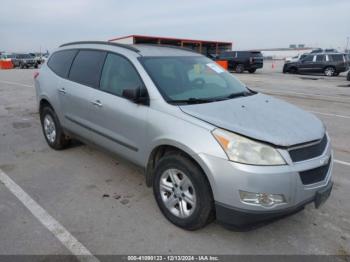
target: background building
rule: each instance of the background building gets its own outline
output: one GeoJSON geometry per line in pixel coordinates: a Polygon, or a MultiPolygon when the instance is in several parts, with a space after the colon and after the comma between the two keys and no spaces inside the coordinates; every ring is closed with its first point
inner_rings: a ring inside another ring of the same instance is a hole
{"type": "Polygon", "coordinates": [[[111,42],[114,42],[126,44],[154,44],[171,45],[188,48],[196,51],[205,55],[213,54],[217,54],[224,51],[232,51],[232,43],[230,42],[214,41],[204,40],[186,39],[180,38],[160,37],[156,36],[134,35],[129,35],[127,36],[119,37],[108,40],[111,42]]]}

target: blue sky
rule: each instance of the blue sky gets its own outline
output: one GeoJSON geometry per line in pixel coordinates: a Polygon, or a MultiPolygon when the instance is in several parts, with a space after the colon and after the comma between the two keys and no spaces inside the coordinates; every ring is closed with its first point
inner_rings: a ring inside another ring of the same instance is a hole
{"type": "Polygon", "coordinates": [[[187,0],[126,0],[60,0],[56,1],[42,0],[1,0],[0,29],[0,50],[13,51],[39,51],[40,47],[44,50],[51,50],[65,42],[81,40],[106,40],[114,37],[132,34],[139,34],[229,41],[234,43],[234,49],[266,48],[275,47],[286,47],[290,44],[305,44],[309,46],[344,48],[346,44],[346,37],[350,37],[350,0],[344,0],[303,0],[286,1],[282,0],[187,0]]]}

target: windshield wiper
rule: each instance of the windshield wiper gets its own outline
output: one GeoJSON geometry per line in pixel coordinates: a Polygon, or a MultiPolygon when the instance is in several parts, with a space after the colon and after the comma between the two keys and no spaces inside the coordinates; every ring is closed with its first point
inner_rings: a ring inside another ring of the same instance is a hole
{"type": "Polygon", "coordinates": [[[239,97],[244,97],[249,96],[255,94],[255,92],[247,91],[242,91],[244,92],[233,93],[225,97],[225,99],[231,99],[239,97]]]}
{"type": "Polygon", "coordinates": [[[171,100],[167,102],[174,104],[172,103],[177,104],[179,103],[192,104],[208,103],[216,101],[218,100],[214,99],[198,98],[187,98],[189,99],[179,100],[171,100]]]}

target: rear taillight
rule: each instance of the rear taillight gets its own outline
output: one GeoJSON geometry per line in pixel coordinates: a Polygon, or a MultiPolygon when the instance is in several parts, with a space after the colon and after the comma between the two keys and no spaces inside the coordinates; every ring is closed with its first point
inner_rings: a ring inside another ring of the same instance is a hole
{"type": "Polygon", "coordinates": [[[35,71],[37,72],[34,72],[34,79],[35,79],[39,76],[39,72],[35,71]]]}

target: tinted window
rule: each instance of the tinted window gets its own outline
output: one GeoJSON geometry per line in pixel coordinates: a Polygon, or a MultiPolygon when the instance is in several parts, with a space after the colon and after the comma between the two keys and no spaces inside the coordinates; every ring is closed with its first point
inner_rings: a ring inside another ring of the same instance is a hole
{"type": "Polygon", "coordinates": [[[325,59],[325,55],[317,55],[316,58],[316,62],[323,62],[325,59]]]}
{"type": "Polygon", "coordinates": [[[225,52],[221,54],[220,55],[221,60],[222,59],[235,57],[235,53],[237,52],[225,52]]]}
{"type": "Polygon", "coordinates": [[[73,60],[77,50],[68,50],[64,51],[59,51],[53,54],[50,58],[48,62],[48,66],[58,75],[65,78],[68,76],[69,69],[73,60]]]}
{"type": "Polygon", "coordinates": [[[121,96],[124,89],[135,89],[142,86],[142,82],[138,74],[135,69],[129,61],[125,58],[121,56],[114,54],[108,54],[103,69],[101,77],[100,88],[102,90],[116,95],[121,96]]]}
{"type": "Polygon", "coordinates": [[[254,57],[262,57],[262,53],[260,52],[251,52],[251,55],[254,57]]]}
{"type": "Polygon", "coordinates": [[[102,69],[106,54],[106,52],[93,50],[81,50],[77,55],[74,60],[70,71],[69,78],[71,80],[91,87],[98,88],[99,86],[99,82],[102,69]]]}
{"type": "Polygon", "coordinates": [[[315,56],[307,56],[302,60],[305,61],[309,62],[313,61],[313,57],[315,56]]]}
{"type": "Polygon", "coordinates": [[[239,51],[235,53],[237,54],[236,57],[249,57],[250,55],[250,53],[248,52],[243,51],[239,51]]]}
{"type": "Polygon", "coordinates": [[[343,55],[329,55],[329,57],[330,57],[332,61],[337,62],[343,62],[344,60],[343,59],[343,55]]]}

